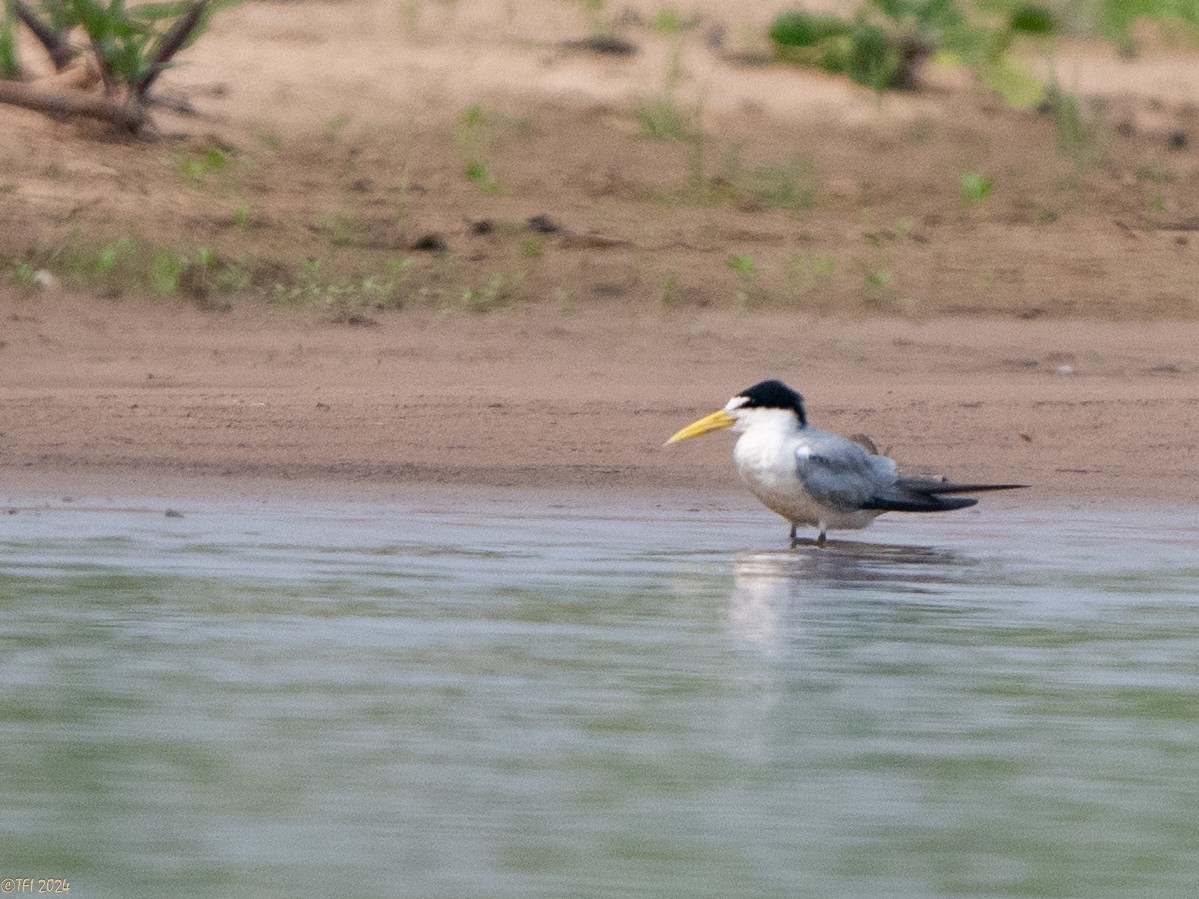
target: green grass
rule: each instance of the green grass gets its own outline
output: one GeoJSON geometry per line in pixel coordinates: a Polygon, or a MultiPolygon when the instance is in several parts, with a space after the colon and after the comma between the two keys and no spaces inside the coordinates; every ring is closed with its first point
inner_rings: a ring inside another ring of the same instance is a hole
{"type": "Polygon", "coordinates": [[[650,27],[654,32],[665,35],[676,36],[683,34],[698,27],[701,20],[697,15],[684,15],[672,7],[666,7],[659,10],[650,21],[650,27]]]}
{"type": "Polygon", "coordinates": [[[673,309],[678,306],[679,298],[679,288],[677,276],[671,275],[665,279],[660,297],[660,304],[665,309],[673,309]]]}
{"type": "Polygon", "coordinates": [[[33,288],[37,279],[38,268],[26,261],[7,261],[4,266],[8,271],[8,279],[13,285],[26,290],[33,288]]]}
{"type": "MultiPolygon", "coordinates": [[[[864,9],[851,19],[796,9],[785,10],[777,15],[769,28],[768,35],[778,59],[835,74],[845,74],[855,82],[881,91],[909,84],[915,79],[914,68],[919,59],[909,52],[910,40],[901,29],[883,27],[864,9]]],[[[924,9],[942,5],[933,3],[909,4],[901,9],[888,10],[901,3],[877,0],[874,7],[887,7],[887,17],[898,20],[905,14],[907,7],[924,9]]]]}
{"type": "Polygon", "coordinates": [[[1059,217],[1058,212],[1051,208],[1043,204],[1036,204],[1032,211],[1031,219],[1033,224],[1040,225],[1046,225],[1051,224],[1057,221],[1059,217]]]}
{"type": "Polygon", "coordinates": [[[520,242],[520,255],[525,258],[530,259],[540,258],[544,254],[545,244],[545,240],[538,238],[526,238],[520,242]]]}
{"type": "Polygon", "coordinates": [[[960,177],[960,190],[963,197],[971,203],[981,203],[989,197],[993,189],[993,179],[981,175],[975,172],[967,172],[960,177]]]}
{"type": "Polygon", "coordinates": [[[786,271],[789,277],[808,285],[814,282],[828,279],[836,272],[837,264],[835,257],[827,254],[817,253],[813,254],[803,253],[796,253],[788,261],[786,265],[786,271]]]}
{"type": "Polygon", "coordinates": [[[487,196],[503,196],[508,192],[495,175],[491,161],[495,154],[495,145],[501,137],[513,134],[522,137],[531,137],[535,132],[535,127],[530,119],[508,117],[488,112],[480,103],[471,103],[459,113],[455,135],[455,142],[465,162],[464,173],[467,180],[487,196]]]}
{"type": "Polygon", "coordinates": [[[465,175],[468,181],[476,186],[486,196],[503,196],[506,192],[504,187],[493,176],[488,166],[484,163],[477,161],[471,161],[466,164],[465,175]]]}
{"type": "Polygon", "coordinates": [[[122,296],[128,294],[147,294],[165,297],[209,292],[236,293],[249,289],[249,276],[245,268],[206,247],[179,249],[155,244],[140,237],[130,235],[94,245],[74,237],[58,246],[34,252],[16,266],[18,275],[44,269],[71,286],[109,296],[122,296]]]}
{"type": "Polygon", "coordinates": [[[751,287],[759,273],[757,261],[751,254],[730,254],[726,259],[726,266],[738,276],[741,285],[735,294],[739,307],[748,308],[754,298],[751,291],[751,287]]]}
{"type": "Polygon", "coordinates": [[[741,278],[746,281],[751,280],[758,275],[758,268],[756,260],[752,255],[744,254],[730,254],[726,260],[726,266],[741,278]]]}
{"type": "Polygon", "coordinates": [[[1063,36],[1103,38],[1112,42],[1127,56],[1136,53],[1134,26],[1143,21],[1156,22],[1167,35],[1185,30],[1193,39],[1199,36],[1199,3],[1194,0],[1089,0],[1085,2],[1021,0],[976,0],[970,3],[956,3],[952,0],[865,0],[851,18],[793,8],[776,14],[767,35],[779,59],[849,77],[878,91],[916,84],[922,59],[928,54],[954,59],[973,69],[981,82],[998,93],[1014,108],[1031,108],[1043,100],[1047,86],[1027,69],[1016,50],[1052,53],[1056,40],[1063,36]]]}
{"type": "Polygon", "coordinates": [[[349,274],[329,271],[325,262],[310,258],[294,284],[276,283],[269,291],[269,300],[277,304],[304,306],[321,306],[336,311],[347,311],[361,306],[392,307],[400,305],[399,292],[404,275],[412,265],[412,260],[405,258],[392,263],[384,273],[349,274]]]}
{"type": "Polygon", "coordinates": [[[493,311],[504,305],[512,296],[516,288],[524,278],[520,275],[507,275],[497,272],[490,276],[486,282],[477,286],[468,286],[462,289],[458,296],[459,306],[469,312],[484,313],[493,311]]]}
{"type": "Polygon", "coordinates": [[[687,109],[671,94],[657,94],[640,98],[633,107],[632,114],[640,129],[640,136],[646,140],[666,142],[678,142],[692,140],[699,130],[697,110],[687,109]]]}
{"type": "Polygon", "coordinates": [[[331,142],[335,142],[341,139],[351,120],[350,116],[343,114],[328,117],[323,124],[323,133],[326,139],[331,142]]]}
{"type": "Polygon", "coordinates": [[[890,287],[894,280],[893,274],[889,270],[881,269],[876,270],[865,270],[863,273],[867,289],[873,292],[881,292],[890,287]]]}
{"type": "Polygon", "coordinates": [[[14,21],[6,7],[0,14],[0,79],[18,79],[21,74],[21,67],[16,45],[16,30],[13,26],[14,21]]]}
{"type": "Polygon", "coordinates": [[[1084,2],[1030,3],[1026,0],[978,0],[977,8],[982,14],[1006,17],[1013,27],[1021,29],[1024,33],[1057,34],[1076,37],[1105,39],[1113,43],[1123,54],[1136,53],[1134,26],[1141,21],[1156,22],[1167,30],[1177,28],[1188,30],[1194,35],[1199,34],[1199,5],[1192,0],[1091,0],[1084,2]]]}
{"type": "Polygon", "coordinates": [[[1097,115],[1086,115],[1078,97],[1060,88],[1056,83],[1051,83],[1047,90],[1043,108],[1053,121],[1058,150],[1073,161],[1080,172],[1099,164],[1103,158],[1101,121],[1097,115]]]}
{"type": "Polygon", "coordinates": [[[226,172],[234,158],[231,150],[220,147],[210,147],[205,149],[189,152],[172,154],[167,158],[168,163],[183,180],[195,185],[204,184],[211,176],[226,172]]]}
{"type": "Polygon", "coordinates": [[[753,196],[768,208],[795,211],[809,211],[814,205],[816,192],[814,168],[808,156],[796,155],[786,160],[762,164],[749,171],[749,188],[753,196]]]}

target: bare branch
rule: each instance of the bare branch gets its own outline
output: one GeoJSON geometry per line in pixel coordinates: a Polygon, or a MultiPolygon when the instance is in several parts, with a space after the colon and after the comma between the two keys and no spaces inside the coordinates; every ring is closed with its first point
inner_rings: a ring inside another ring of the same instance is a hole
{"type": "Polygon", "coordinates": [[[56,70],[61,71],[69,64],[75,54],[75,50],[70,44],[65,33],[56,32],[53,28],[41,21],[26,4],[23,0],[13,0],[13,7],[18,17],[30,30],[50,55],[56,70]]]}
{"type": "Polygon", "coordinates": [[[92,38],[90,44],[99,73],[102,81],[105,94],[110,96],[116,93],[116,86],[106,60],[103,49],[99,42],[92,38]]]}
{"type": "Polygon", "coordinates": [[[107,98],[74,91],[61,92],[48,90],[25,83],[0,80],[0,102],[6,103],[50,114],[87,117],[109,122],[136,133],[151,122],[141,103],[119,103],[107,98]]]}
{"type": "Polygon", "coordinates": [[[173,24],[157,43],[148,68],[133,86],[134,94],[142,98],[164,70],[172,57],[187,44],[200,25],[209,0],[196,0],[188,11],[173,24]]]}

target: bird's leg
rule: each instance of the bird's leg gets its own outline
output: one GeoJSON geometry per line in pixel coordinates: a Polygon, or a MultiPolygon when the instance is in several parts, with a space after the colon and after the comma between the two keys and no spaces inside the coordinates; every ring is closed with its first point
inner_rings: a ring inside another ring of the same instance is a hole
{"type": "Polygon", "coordinates": [[[817,547],[823,548],[826,544],[827,540],[826,528],[821,527],[816,542],[817,547]]]}
{"type": "Polygon", "coordinates": [[[789,535],[790,548],[795,548],[799,542],[797,536],[797,527],[795,523],[791,524],[789,535]]]}

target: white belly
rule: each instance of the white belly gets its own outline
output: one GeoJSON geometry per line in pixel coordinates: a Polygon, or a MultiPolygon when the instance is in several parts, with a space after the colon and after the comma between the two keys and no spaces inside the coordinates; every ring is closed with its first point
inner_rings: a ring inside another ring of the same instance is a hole
{"type": "Polygon", "coordinates": [[[798,476],[794,449],[784,441],[773,439],[754,439],[754,435],[744,434],[734,448],[734,461],[741,479],[761,503],[793,524],[815,526],[824,529],[862,529],[881,513],[873,510],[842,511],[817,502],[808,494],[798,476]]]}

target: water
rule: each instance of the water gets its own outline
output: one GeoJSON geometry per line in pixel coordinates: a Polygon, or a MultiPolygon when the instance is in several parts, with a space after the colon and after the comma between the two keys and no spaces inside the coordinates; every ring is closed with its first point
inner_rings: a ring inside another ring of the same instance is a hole
{"type": "Polygon", "coordinates": [[[432,493],[404,503],[192,501],[176,519],[157,500],[23,501],[0,525],[0,878],[68,878],[73,896],[656,897],[1193,896],[1199,875],[1199,518],[1194,511],[1087,505],[1065,510],[1009,499],[945,517],[886,517],[851,543],[783,551],[786,527],[745,499],[695,506],[684,497],[610,498],[590,493],[556,505],[536,494],[432,493]]]}

